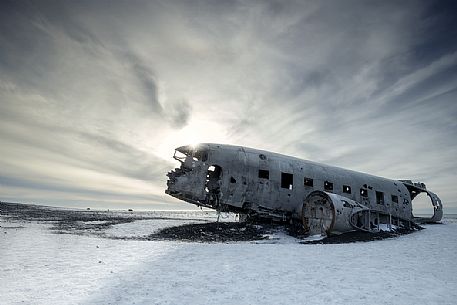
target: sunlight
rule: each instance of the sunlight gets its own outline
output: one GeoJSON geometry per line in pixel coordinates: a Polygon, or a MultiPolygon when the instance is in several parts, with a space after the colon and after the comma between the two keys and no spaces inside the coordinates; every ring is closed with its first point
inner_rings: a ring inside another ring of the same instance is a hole
{"type": "Polygon", "coordinates": [[[222,143],[227,142],[225,128],[218,123],[203,119],[192,119],[187,126],[179,130],[169,130],[166,135],[163,136],[157,144],[153,154],[164,160],[170,161],[175,148],[186,145],[196,146],[200,143],[212,143],[210,142],[222,143]]]}

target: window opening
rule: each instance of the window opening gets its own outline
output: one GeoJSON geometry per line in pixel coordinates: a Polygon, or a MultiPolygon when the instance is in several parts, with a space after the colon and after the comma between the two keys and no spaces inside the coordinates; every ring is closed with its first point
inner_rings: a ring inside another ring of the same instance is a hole
{"type": "Polygon", "coordinates": [[[265,170],[259,169],[258,174],[258,178],[265,179],[269,179],[269,170],[265,170]]]}
{"type": "Polygon", "coordinates": [[[332,191],[333,189],[333,183],[328,181],[325,181],[324,184],[324,189],[328,191],[332,191]]]}
{"type": "Polygon", "coordinates": [[[208,151],[204,150],[198,150],[193,153],[194,160],[199,160],[203,162],[206,162],[208,159],[208,151]]]}
{"type": "Polygon", "coordinates": [[[222,169],[220,166],[216,165],[211,165],[213,166],[209,166],[207,173],[205,186],[205,190],[207,193],[207,198],[208,202],[212,205],[216,205],[217,206],[219,204],[221,180],[222,176],[222,169]]]}
{"type": "Polygon", "coordinates": [[[343,193],[351,194],[351,187],[346,185],[343,185],[343,193]]]}
{"type": "Polygon", "coordinates": [[[184,160],[187,156],[187,155],[177,150],[176,149],[173,157],[173,158],[179,161],[185,162],[184,161],[184,160]]]}
{"type": "Polygon", "coordinates": [[[391,195],[391,201],[394,203],[398,203],[398,196],[394,195],[391,195]]]}
{"type": "Polygon", "coordinates": [[[313,186],[313,179],[305,177],[304,180],[304,186],[314,187],[313,186]]]}
{"type": "Polygon", "coordinates": [[[363,197],[368,197],[368,194],[367,189],[361,188],[360,191],[360,195],[363,197]]]}
{"type": "Polygon", "coordinates": [[[376,191],[376,200],[377,204],[384,204],[384,193],[382,192],[376,191]]]}
{"type": "Polygon", "coordinates": [[[230,183],[236,183],[236,179],[233,177],[230,178],[230,183]]]}
{"type": "Polygon", "coordinates": [[[285,188],[291,190],[293,189],[293,174],[287,173],[285,173],[281,172],[281,188],[285,188]]]}

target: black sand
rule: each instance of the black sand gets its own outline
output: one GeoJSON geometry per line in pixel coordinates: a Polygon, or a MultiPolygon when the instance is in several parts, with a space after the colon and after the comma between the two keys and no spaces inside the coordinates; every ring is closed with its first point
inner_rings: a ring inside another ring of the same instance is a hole
{"type": "MultiPolygon", "coordinates": [[[[108,238],[119,239],[148,240],[175,240],[193,242],[225,242],[252,241],[268,239],[267,235],[275,231],[280,230],[300,239],[306,237],[297,227],[281,224],[222,222],[212,222],[193,224],[188,224],[166,228],[146,236],[124,238],[104,236],[103,231],[113,225],[145,219],[176,219],[168,217],[155,217],[139,212],[116,211],[115,213],[106,211],[75,210],[27,204],[0,202],[0,215],[14,220],[48,222],[52,224],[51,231],[62,234],[93,234],[108,238]]],[[[395,237],[402,234],[412,233],[408,229],[403,231],[371,233],[356,231],[338,235],[333,235],[317,241],[301,241],[305,244],[333,244],[372,241],[395,237]]]]}

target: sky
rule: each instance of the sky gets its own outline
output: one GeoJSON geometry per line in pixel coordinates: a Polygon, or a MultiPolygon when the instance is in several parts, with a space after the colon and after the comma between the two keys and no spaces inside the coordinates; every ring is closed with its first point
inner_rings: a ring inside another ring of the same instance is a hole
{"type": "Polygon", "coordinates": [[[164,194],[167,172],[176,166],[172,157],[175,147],[198,142],[226,143],[258,148],[389,178],[422,181],[442,199],[446,212],[457,213],[457,7],[456,1],[348,1],[2,1],[0,7],[0,200],[73,207],[157,209],[192,208],[164,194]]]}

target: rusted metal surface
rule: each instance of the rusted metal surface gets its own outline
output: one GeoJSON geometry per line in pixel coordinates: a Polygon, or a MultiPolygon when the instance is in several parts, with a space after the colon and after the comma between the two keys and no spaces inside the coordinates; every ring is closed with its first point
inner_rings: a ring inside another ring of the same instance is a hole
{"type": "Polygon", "coordinates": [[[426,189],[425,184],[408,180],[393,180],[300,159],[270,152],[237,146],[218,144],[200,144],[195,147],[183,146],[176,149],[174,158],[180,162],[180,167],[168,173],[167,194],[190,203],[219,210],[239,213],[244,215],[243,220],[247,217],[277,221],[300,222],[310,234],[322,234],[341,233],[353,230],[378,231],[384,228],[403,227],[410,227],[416,223],[440,221],[443,214],[441,201],[437,195],[426,189]],[[427,193],[434,208],[434,215],[429,218],[414,218],[412,212],[413,200],[417,194],[423,192],[427,193]]]}

